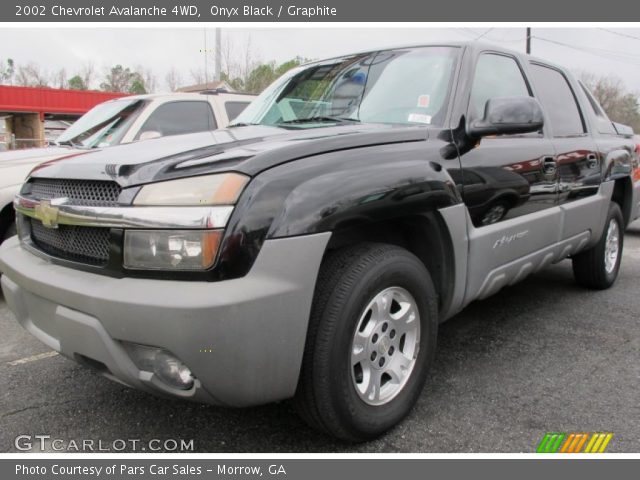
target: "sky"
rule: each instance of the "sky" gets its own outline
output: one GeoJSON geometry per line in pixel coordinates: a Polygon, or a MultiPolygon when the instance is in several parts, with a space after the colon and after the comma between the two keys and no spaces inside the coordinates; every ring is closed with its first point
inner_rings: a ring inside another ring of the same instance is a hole
{"type": "MultiPolygon", "coordinates": [[[[0,31],[0,60],[11,58],[18,64],[34,62],[46,71],[53,72],[65,68],[69,76],[79,72],[84,63],[91,62],[95,65],[97,81],[96,88],[108,67],[117,64],[132,67],[140,65],[153,71],[157,78],[159,91],[166,91],[165,75],[173,65],[181,73],[182,85],[192,83],[190,71],[204,69],[205,61],[204,46],[206,37],[209,52],[215,45],[215,28],[199,26],[195,28],[181,27],[125,28],[103,27],[81,28],[74,27],[40,28],[3,27],[0,31]]],[[[297,56],[313,59],[319,59],[347,53],[384,47],[456,40],[472,40],[476,39],[520,51],[525,49],[525,28],[415,28],[411,27],[395,28],[381,26],[372,28],[349,27],[333,28],[222,28],[223,43],[229,42],[237,53],[244,51],[249,43],[252,56],[257,60],[283,62],[297,56]]],[[[532,51],[534,55],[562,65],[577,72],[588,71],[600,75],[612,74],[621,78],[628,89],[640,94],[640,28],[532,28],[532,51]]],[[[214,70],[213,54],[209,53],[207,67],[211,78],[214,70]]]]}

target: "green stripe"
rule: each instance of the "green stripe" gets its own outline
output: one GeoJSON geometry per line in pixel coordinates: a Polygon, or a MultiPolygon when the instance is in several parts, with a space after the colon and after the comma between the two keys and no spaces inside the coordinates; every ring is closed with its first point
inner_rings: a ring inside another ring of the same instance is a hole
{"type": "Polygon", "coordinates": [[[537,448],[537,453],[545,453],[545,448],[547,443],[552,435],[551,433],[546,433],[537,448]]]}
{"type": "Polygon", "coordinates": [[[546,433],[538,446],[536,452],[539,453],[556,453],[562,444],[562,443],[566,436],[566,433],[548,432],[550,433],[546,433]]]}
{"type": "Polygon", "coordinates": [[[559,433],[557,437],[556,443],[554,445],[549,453],[556,453],[557,451],[560,447],[564,438],[565,438],[566,434],[567,433],[559,433]]]}

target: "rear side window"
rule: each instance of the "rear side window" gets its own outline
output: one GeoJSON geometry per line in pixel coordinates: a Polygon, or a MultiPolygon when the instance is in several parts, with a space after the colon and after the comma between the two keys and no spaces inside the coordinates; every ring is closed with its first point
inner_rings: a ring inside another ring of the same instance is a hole
{"type": "Polygon", "coordinates": [[[554,136],[559,137],[581,135],[585,133],[583,119],[573,91],[564,75],[556,69],[536,64],[531,64],[532,81],[541,102],[548,116],[554,136]]]}
{"type": "Polygon", "coordinates": [[[530,93],[526,81],[518,64],[514,58],[508,56],[496,54],[482,54],[478,60],[473,83],[469,111],[470,118],[475,120],[483,117],[486,103],[489,99],[504,97],[529,97],[530,93]]]}
{"type": "Polygon", "coordinates": [[[164,104],[158,107],[149,117],[141,129],[136,138],[139,138],[142,133],[149,131],[154,131],[158,132],[163,136],[167,136],[199,132],[217,129],[216,122],[211,108],[208,102],[202,101],[177,101],[164,104]]]}
{"type": "Polygon", "coordinates": [[[250,102],[234,101],[225,102],[225,108],[229,121],[234,120],[247,106],[250,102]]]}
{"type": "Polygon", "coordinates": [[[591,108],[591,112],[595,116],[596,126],[599,133],[611,134],[615,134],[617,133],[611,122],[606,115],[604,111],[597,101],[583,83],[579,82],[581,88],[588,100],[589,104],[591,108]]]}

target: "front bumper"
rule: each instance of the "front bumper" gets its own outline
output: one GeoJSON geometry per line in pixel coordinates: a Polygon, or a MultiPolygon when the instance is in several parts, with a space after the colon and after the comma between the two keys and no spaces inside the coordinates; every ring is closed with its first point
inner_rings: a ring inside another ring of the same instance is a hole
{"type": "Polygon", "coordinates": [[[262,404],[291,397],[295,392],[301,364],[316,276],[331,233],[266,241],[250,273],[242,278],[218,282],[195,282],[124,278],[120,279],[84,272],[53,264],[23,249],[15,237],[0,246],[0,270],[3,274],[2,287],[7,303],[25,329],[53,349],[72,359],[96,368],[105,376],[141,390],[187,398],[203,402],[238,407],[262,404]],[[186,392],[166,385],[149,372],[138,370],[120,341],[160,347],[171,352],[190,368],[196,378],[195,386],[186,392]]]}

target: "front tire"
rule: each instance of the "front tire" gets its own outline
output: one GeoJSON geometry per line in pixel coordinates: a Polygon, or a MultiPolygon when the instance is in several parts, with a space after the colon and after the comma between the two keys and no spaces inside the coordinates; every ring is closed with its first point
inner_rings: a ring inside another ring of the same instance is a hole
{"type": "Polygon", "coordinates": [[[405,249],[385,244],[363,244],[345,248],[329,254],[322,265],[316,288],[300,380],[294,401],[301,416],[312,426],[346,441],[362,441],[375,438],[398,423],[411,409],[421,393],[435,350],[438,323],[437,296],[428,271],[419,259],[405,249]]]}
{"type": "Polygon", "coordinates": [[[624,222],[621,210],[617,203],[611,202],[603,233],[598,243],[592,248],[573,257],[573,266],[574,278],[578,284],[587,288],[602,290],[611,287],[616,281],[619,271],[622,257],[624,233],[624,222]]]}

